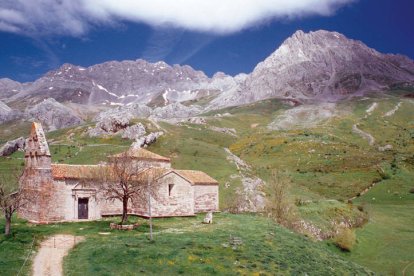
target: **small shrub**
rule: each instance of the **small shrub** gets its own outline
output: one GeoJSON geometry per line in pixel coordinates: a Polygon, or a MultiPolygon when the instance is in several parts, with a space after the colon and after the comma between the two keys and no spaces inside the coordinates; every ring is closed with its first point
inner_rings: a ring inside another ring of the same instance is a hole
{"type": "Polygon", "coordinates": [[[414,187],[409,190],[410,193],[414,193],[414,187]]]}
{"type": "Polygon", "coordinates": [[[345,227],[340,229],[334,240],[335,245],[341,249],[345,251],[351,251],[356,241],[356,237],[355,232],[348,228],[345,228],[345,227]]]}
{"type": "Polygon", "coordinates": [[[298,206],[302,206],[306,204],[306,201],[301,198],[296,198],[295,201],[295,205],[298,206]]]}

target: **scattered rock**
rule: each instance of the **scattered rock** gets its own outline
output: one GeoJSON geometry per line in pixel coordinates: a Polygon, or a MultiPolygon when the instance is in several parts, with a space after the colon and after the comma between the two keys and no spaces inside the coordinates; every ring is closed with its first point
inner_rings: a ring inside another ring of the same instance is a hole
{"type": "Polygon", "coordinates": [[[110,229],[123,230],[132,230],[138,227],[139,225],[139,224],[123,225],[114,223],[110,223],[110,229]]]}
{"type": "Polygon", "coordinates": [[[209,128],[214,131],[230,135],[236,137],[237,137],[236,130],[233,128],[223,128],[212,126],[209,128]]]}
{"type": "Polygon", "coordinates": [[[265,196],[262,190],[265,183],[263,180],[253,175],[251,171],[251,167],[244,161],[237,156],[232,153],[228,148],[224,148],[227,154],[227,160],[235,164],[239,172],[237,175],[229,176],[233,179],[236,178],[240,178],[242,185],[242,189],[236,191],[241,200],[238,204],[237,208],[237,212],[259,212],[263,210],[265,206],[265,196]]]}
{"type": "Polygon", "coordinates": [[[14,140],[10,141],[9,141],[0,148],[0,156],[8,156],[12,154],[19,149],[24,150],[25,146],[25,139],[22,137],[20,137],[14,140]]]}
{"type": "Polygon", "coordinates": [[[154,109],[151,116],[158,118],[187,118],[198,114],[202,112],[202,108],[198,106],[192,105],[194,106],[186,106],[180,103],[174,103],[163,107],[159,107],[154,109]]]}
{"type": "Polygon", "coordinates": [[[378,150],[382,152],[390,150],[394,149],[393,148],[393,146],[388,144],[386,145],[382,147],[380,147],[382,146],[378,147],[378,150]]]}
{"type": "Polygon", "coordinates": [[[221,114],[219,113],[214,115],[214,117],[224,117],[233,116],[231,114],[227,112],[228,113],[221,114]]]}
{"type": "Polygon", "coordinates": [[[272,130],[283,130],[303,128],[309,128],[317,125],[332,118],[340,115],[334,103],[320,103],[322,104],[310,105],[304,105],[292,108],[285,111],[283,113],[276,117],[274,121],[270,124],[269,124],[268,128],[272,130]]]}
{"type": "Polygon", "coordinates": [[[150,145],[155,142],[158,138],[164,134],[164,132],[160,131],[162,132],[154,132],[149,134],[149,135],[141,137],[134,142],[131,146],[133,148],[139,148],[146,147],[150,145]]]}
{"type": "Polygon", "coordinates": [[[195,124],[205,124],[207,123],[205,118],[201,117],[190,117],[192,118],[188,118],[187,121],[187,122],[195,124]]]}
{"type": "Polygon", "coordinates": [[[152,109],[149,107],[145,105],[141,104],[130,104],[132,105],[123,106],[112,109],[107,110],[100,113],[96,116],[94,120],[98,122],[106,120],[106,118],[109,118],[114,117],[119,118],[124,117],[132,119],[133,118],[145,118],[151,115],[152,109]]]}

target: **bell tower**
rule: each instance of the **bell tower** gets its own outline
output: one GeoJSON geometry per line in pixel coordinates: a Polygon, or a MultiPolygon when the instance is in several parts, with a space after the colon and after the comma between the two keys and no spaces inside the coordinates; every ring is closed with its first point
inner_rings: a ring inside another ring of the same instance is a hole
{"type": "Polygon", "coordinates": [[[30,135],[26,142],[25,160],[26,168],[41,169],[51,169],[51,156],[45,135],[41,124],[34,122],[32,124],[31,131],[30,135]]]}
{"type": "Polygon", "coordinates": [[[25,161],[25,167],[24,172],[20,180],[20,186],[30,194],[30,202],[21,208],[19,212],[20,216],[32,222],[39,223],[46,223],[50,221],[53,216],[53,211],[51,207],[51,199],[55,189],[54,189],[51,164],[51,156],[44,131],[40,123],[33,122],[31,128],[30,137],[26,140],[25,161]]]}

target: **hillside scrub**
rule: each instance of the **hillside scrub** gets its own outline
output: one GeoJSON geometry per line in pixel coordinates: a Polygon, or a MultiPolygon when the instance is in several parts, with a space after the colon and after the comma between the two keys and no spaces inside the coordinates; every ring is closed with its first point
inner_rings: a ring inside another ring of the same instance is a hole
{"type": "Polygon", "coordinates": [[[350,229],[345,227],[343,227],[339,229],[338,233],[334,239],[334,242],[336,246],[345,251],[351,251],[354,246],[356,242],[356,236],[353,230],[350,229]]]}
{"type": "Polygon", "coordinates": [[[297,214],[295,210],[295,206],[292,201],[289,194],[290,180],[286,174],[275,171],[271,171],[271,177],[267,184],[267,193],[265,209],[268,217],[270,217],[280,224],[288,228],[294,228],[298,219],[297,214]]]}

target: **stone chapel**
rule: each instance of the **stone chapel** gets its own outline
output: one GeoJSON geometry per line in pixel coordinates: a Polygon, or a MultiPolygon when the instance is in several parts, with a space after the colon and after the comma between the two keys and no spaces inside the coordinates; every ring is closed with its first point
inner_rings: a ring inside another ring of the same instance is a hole
{"type": "MultiPolygon", "coordinates": [[[[91,176],[90,172],[103,165],[84,165],[52,164],[51,156],[45,134],[40,123],[33,122],[30,135],[26,142],[25,159],[25,168],[19,184],[26,189],[30,189],[34,201],[19,210],[19,215],[24,218],[34,223],[45,223],[66,221],[89,220],[99,219],[106,216],[122,215],[122,202],[115,200],[106,200],[99,191],[100,187],[99,181],[91,176]]],[[[217,181],[203,172],[191,170],[178,170],[171,168],[170,159],[141,148],[128,150],[127,153],[132,161],[145,163],[149,170],[157,170],[157,197],[151,199],[151,217],[193,216],[197,213],[219,211],[219,185],[217,181]]],[[[134,203],[130,202],[128,208],[128,214],[145,217],[149,216],[148,202],[134,203]]]]}

